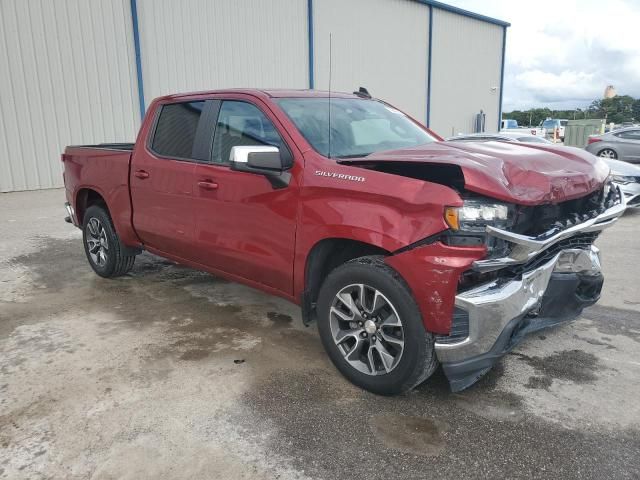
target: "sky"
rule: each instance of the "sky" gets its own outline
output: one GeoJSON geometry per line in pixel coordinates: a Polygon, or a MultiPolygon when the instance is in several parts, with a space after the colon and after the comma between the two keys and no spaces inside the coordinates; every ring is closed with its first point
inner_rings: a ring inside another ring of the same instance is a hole
{"type": "Polygon", "coordinates": [[[507,40],[503,102],[503,111],[522,110],[538,107],[561,109],[583,108],[602,96],[607,85],[614,85],[617,94],[640,98],[640,0],[473,0],[443,0],[449,4],[512,23],[507,32],[507,40]]]}

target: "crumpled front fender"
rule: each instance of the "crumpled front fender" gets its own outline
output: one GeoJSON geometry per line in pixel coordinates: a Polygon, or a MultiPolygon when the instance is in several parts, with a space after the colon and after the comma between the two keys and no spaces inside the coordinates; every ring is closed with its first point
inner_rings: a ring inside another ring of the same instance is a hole
{"type": "Polygon", "coordinates": [[[449,334],[460,275],[465,271],[470,269],[474,261],[481,259],[486,255],[486,247],[452,247],[439,242],[435,242],[428,245],[420,246],[407,251],[386,257],[385,262],[399,273],[407,283],[417,303],[422,315],[424,325],[427,331],[439,334],[449,334]]]}

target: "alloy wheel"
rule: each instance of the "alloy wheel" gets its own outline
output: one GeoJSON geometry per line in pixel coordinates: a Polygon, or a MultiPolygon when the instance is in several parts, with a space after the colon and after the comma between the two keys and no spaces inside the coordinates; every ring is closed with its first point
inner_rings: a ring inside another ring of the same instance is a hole
{"type": "Polygon", "coordinates": [[[102,268],[106,264],[108,259],[109,245],[105,229],[100,220],[94,217],[89,220],[87,227],[86,241],[90,257],[94,264],[102,268]]]}
{"type": "Polygon", "coordinates": [[[399,364],[404,348],[404,329],[400,318],[393,304],[378,290],[366,284],[352,284],[341,289],[335,296],[330,309],[330,326],[333,340],[346,361],[355,369],[368,375],[377,375],[389,373],[399,364]]]}
{"type": "Polygon", "coordinates": [[[599,157],[612,159],[616,159],[617,157],[616,152],[610,149],[605,149],[601,151],[600,151],[598,155],[599,157]]]}

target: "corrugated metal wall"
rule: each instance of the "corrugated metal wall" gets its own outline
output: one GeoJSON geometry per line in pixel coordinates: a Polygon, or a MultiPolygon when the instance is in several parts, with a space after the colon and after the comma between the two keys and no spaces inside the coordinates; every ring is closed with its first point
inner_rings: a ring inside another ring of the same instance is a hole
{"type": "Polygon", "coordinates": [[[314,54],[315,88],[327,90],[329,86],[329,33],[332,37],[332,90],[351,92],[365,85],[373,96],[386,100],[415,117],[420,122],[425,122],[426,114],[429,8],[416,2],[405,0],[320,0],[314,2],[314,54]]]}
{"type": "Polygon", "coordinates": [[[62,1],[40,0],[1,0],[0,5],[0,192],[62,186],[60,154],[66,144],[126,141],[134,140],[139,121],[130,9],[128,0],[66,0],[62,1]]]}
{"type": "Polygon", "coordinates": [[[497,131],[500,99],[503,27],[434,8],[433,12],[431,98],[431,128],[444,137],[462,133],[473,132],[474,114],[483,110],[486,114],[486,131],[493,132],[497,131]]]}
{"type": "Polygon", "coordinates": [[[154,97],[170,93],[232,87],[249,87],[308,88],[308,60],[307,5],[304,0],[277,0],[256,2],[251,0],[191,0],[178,2],[171,0],[138,0],[138,8],[144,84],[147,106],[154,97]]]}

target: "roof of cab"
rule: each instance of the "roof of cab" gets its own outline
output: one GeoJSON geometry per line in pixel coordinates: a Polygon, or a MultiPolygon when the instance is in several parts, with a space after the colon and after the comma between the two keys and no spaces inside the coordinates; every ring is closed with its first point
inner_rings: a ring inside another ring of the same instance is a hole
{"type": "Polygon", "coordinates": [[[363,97],[350,93],[318,90],[302,89],[261,89],[239,88],[226,89],[203,91],[189,92],[166,95],[159,98],[159,100],[178,100],[187,97],[201,96],[212,94],[245,94],[259,97],[282,98],[326,98],[330,96],[336,98],[361,98],[363,97]]]}

